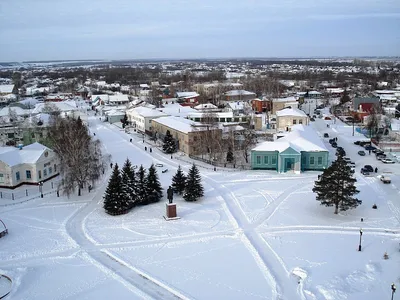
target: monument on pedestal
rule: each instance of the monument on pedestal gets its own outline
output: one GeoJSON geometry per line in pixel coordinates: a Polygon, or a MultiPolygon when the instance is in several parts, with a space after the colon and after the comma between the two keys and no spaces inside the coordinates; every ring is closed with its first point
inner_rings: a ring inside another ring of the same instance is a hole
{"type": "Polygon", "coordinates": [[[168,204],[167,202],[166,205],[166,216],[163,217],[167,220],[175,220],[180,218],[178,217],[177,216],[177,212],[176,205],[177,204],[173,203],[173,191],[171,186],[170,186],[167,191],[168,204]]]}

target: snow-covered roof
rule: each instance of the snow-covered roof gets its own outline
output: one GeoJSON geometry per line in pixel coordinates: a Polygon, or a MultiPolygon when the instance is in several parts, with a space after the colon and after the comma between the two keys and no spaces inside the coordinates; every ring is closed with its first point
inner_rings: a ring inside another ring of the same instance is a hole
{"type": "Polygon", "coordinates": [[[232,110],[243,110],[245,105],[244,102],[229,102],[228,105],[232,110]]]}
{"type": "Polygon", "coordinates": [[[17,117],[18,116],[28,115],[30,111],[17,106],[14,107],[5,107],[0,110],[0,116],[8,116],[10,112],[10,110],[16,113],[17,117]]]}
{"type": "Polygon", "coordinates": [[[279,117],[290,116],[307,117],[307,115],[302,111],[296,108],[284,108],[284,109],[277,111],[276,114],[279,117]]]}
{"type": "Polygon", "coordinates": [[[0,93],[3,94],[8,94],[12,93],[12,92],[14,88],[14,84],[9,84],[11,85],[0,85],[0,93]]]}
{"type": "Polygon", "coordinates": [[[44,110],[46,110],[45,107],[50,107],[54,106],[58,108],[61,112],[66,112],[70,111],[77,110],[77,108],[65,102],[48,102],[44,103],[40,103],[36,104],[35,108],[32,110],[32,114],[35,114],[40,113],[44,110]]]}
{"type": "Polygon", "coordinates": [[[154,118],[160,117],[167,116],[167,114],[158,110],[154,108],[150,108],[141,106],[142,107],[136,107],[128,110],[127,112],[132,112],[145,118],[153,117],[154,118]]]}
{"type": "Polygon", "coordinates": [[[198,97],[199,95],[198,93],[194,92],[178,92],[176,93],[178,98],[189,98],[198,97]]]}
{"type": "Polygon", "coordinates": [[[253,96],[257,95],[253,92],[250,92],[245,90],[230,90],[225,93],[226,96],[231,96],[248,95],[255,95],[253,96]]]}
{"type": "Polygon", "coordinates": [[[280,98],[276,98],[271,101],[275,102],[297,102],[297,97],[291,96],[290,97],[280,98]]]}
{"type": "Polygon", "coordinates": [[[292,131],[284,137],[273,142],[264,142],[251,150],[254,151],[277,151],[281,152],[285,150],[290,147],[296,151],[300,153],[301,151],[312,152],[324,151],[328,151],[321,139],[312,127],[299,124],[292,126],[292,131]]]}
{"type": "MultiPolygon", "coordinates": [[[[234,116],[233,112],[232,111],[228,111],[226,112],[213,112],[212,115],[214,115],[219,118],[233,118],[234,116]]],[[[206,112],[194,112],[189,114],[188,117],[195,118],[199,118],[204,117],[202,116],[209,114],[206,112]]]]}
{"type": "Polygon", "coordinates": [[[200,110],[209,109],[217,109],[218,107],[210,103],[205,103],[207,104],[200,104],[194,107],[194,109],[200,110]]]}
{"type": "Polygon", "coordinates": [[[107,94],[103,94],[99,95],[92,95],[91,97],[91,101],[96,101],[94,100],[99,99],[103,101],[108,102],[109,100],[109,95],[107,94]]]}
{"type": "Polygon", "coordinates": [[[166,117],[161,117],[156,119],[152,121],[163,125],[175,130],[179,131],[183,133],[188,133],[194,131],[199,131],[199,130],[204,124],[187,119],[179,117],[168,116],[166,117]],[[196,129],[196,126],[200,126],[198,127],[196,129]]]}
{"type": "Polygon", "coordinates": [[[128,95],[124,94],[119,94],[115,95],[110,95],[109,98],[109,102],[129,102],[129,98],[128,95]]]}
{"type": "Polygon", "coordinates": [[[0,147],[0,160],[6,164],[11,167],[17,165],[26,163],[27,164],[32,164],[36,163],[41,156],[45,151],[50,149],[45,146],[37,142],[30,145],[24,147],[20,150],[14,147],[0,147]]]}
{"type": "Polygon", "coordinates": [[[163,106],[162,108],[158,108],[158,110],[166,114],[167,115],[173,116],[186,117],[190,114],[198,111],[188,106],[183,106],[178,103],[170,103],[168,104],[163,104],[163,106]]]}

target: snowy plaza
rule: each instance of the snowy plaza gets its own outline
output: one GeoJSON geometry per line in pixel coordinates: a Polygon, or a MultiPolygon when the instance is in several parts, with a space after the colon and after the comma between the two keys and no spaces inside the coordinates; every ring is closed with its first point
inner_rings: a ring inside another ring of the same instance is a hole
{"type": "MultiPolygon", "coordinates": [[[[164,190],[164,199],[157,203],[132,209],[128,214],[117,216],[106,215],[102,206],[102,199],[110,173],[90,192],[84,191],[82,196],[56,197],[54,193],[18,204],[10,200],[0,199],[0,218],[8,226],[9,234],[0,239],[0,273],[9,276],[13,281],[11,292],[5,299],[215,299],[359,300],[390,299],[392,281],[400,287],[400,169],[398,164],[385,165],[375,159],[374,155],[358,156],[359,147],[352,142],[362,137],[352,136],[352,128],[340,122],[329,121],[329,129],[322,119],[312,124],[322,136],[327,131],[331,137],[338,136],[338,143],[356,164],[357,187],[361,192],[356,196],[364,202],[355,209],[334,215],[334,208],[322,206],[316,200],[312,189],[319,172],[313,171],[297,174],[260,170],[252,170],[212,169],[204,164],[175,153],[172,158],[153,146],[152,152],[145,151],[142,137],[133,132],[129,134],[117,127],[91,117],[89,121],[90,131],[100,139],[114,162],[121,166],[128,157],[133,165],[163,164],[163,168],[158,168],[158,174],[164,190]],[[167,221],[163,218],[165,211],[166,191],[179,165],[186,173],[194,161],[201,173],[205,194],[201,200],[191,203],[175,195],[179,220],[167,221]],[[359,169],[366,164],[379,167],[379,172],[371,177],[363,177],[359,169]],[[378,177],[381,172],[391,172],[392,183],[387,185],[380,182],[378,177]],[[361,227],[362,231],[362,252],[358,251],[361,227]],[[379,209],[371,209],[376,203],[379,209]],[[383,258],[385,252],[389,259],[383,258]]],[[[335,151],[324,138],[332,160],[335,151]]]]}

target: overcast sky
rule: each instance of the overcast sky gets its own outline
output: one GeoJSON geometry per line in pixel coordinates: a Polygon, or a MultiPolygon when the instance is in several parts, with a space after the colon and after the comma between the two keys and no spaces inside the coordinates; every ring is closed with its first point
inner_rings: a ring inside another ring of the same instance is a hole
{"type": "Polygon", "coordinates": [[[121,59],[176,58],[268,57],[353,56],[400,56],[400,0],[198,0],[186,1],[180,0],[0,0],[0,61],[48,60],[63,59],[121,59]]]}

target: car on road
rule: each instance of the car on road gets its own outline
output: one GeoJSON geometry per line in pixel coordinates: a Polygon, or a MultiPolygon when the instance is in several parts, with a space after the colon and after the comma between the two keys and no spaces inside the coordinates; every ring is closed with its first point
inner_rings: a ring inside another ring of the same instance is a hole
{"type": "Polygon", "coordinates": [[[365,151],[361,151],[363,150],[359,151],[358,150],[358,154],[361,156],[365,156],[366,155],[365,151]]]}
{"type": "Polygon", "coordinates": [[[361,172],[362,175],[367,176],[372,176],[371,172],[370,172],[363,170],[361,172]]]}
{"type": "Polygon", "coordinates": [[[381,161],[386,164],[395,164],[395,161],[391,159],[387,158],[383,158],[381,161]]]}
{"type": "Polygon", "coordinates": [[[159,163],[155,164],[156,167],[163,167],[163,164],[159,163]]]}
{"type": "Polygon", "coordinates": [[[378,154],[377,156],[376,154],[376,159],[381,160],[386,158],[386,155],[384,154],[378,154]]]}
{"type": "Polygon", "coordinates": [[[324,133],[324,138],[329,138],[329,134],[328,133],[324,133]]]}

